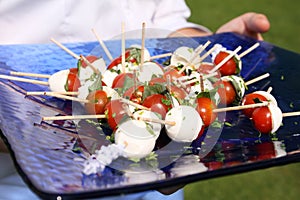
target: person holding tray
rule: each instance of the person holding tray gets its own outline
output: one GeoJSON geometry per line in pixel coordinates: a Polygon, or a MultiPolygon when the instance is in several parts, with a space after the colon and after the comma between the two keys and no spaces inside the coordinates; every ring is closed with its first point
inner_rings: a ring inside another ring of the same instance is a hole
{"type": "MultiPolygon", "coordinates": [[[[92,0],[88,1],[80,0],[52,0],[45,1],[33,0],[29,1],[19,0],[5,0],[0,2],[0,45],[9,44],[20,44],[49,43],[51,36],[61,42],[77,42],[96,41],[90,29],[95,28],[104,40],[108,40],[119,34],[121,29],[121,23],[124,22],[126,27],[126,31],[132,31],[140,29],[142,22],[145,22],[147,27],[154,30],[162,30],[154,33],[154,37],[193,36],[207,36],[213,34],[213,32],[204,26],[188,22],[187,20],[191,13],[184,0],[150,0],[146,1],[134,0],[126,0],[122,1],[116,0],[92,0]]],[[[39,199],[23,182],[14,168],[12,161],[2,141],[0,139],[0,199],[39,199]]],[[[249,12],[235,18],[220,27],[215,33],[230,32],[234,32],[262,40],[262,34],[268,31],[270,27],[270,23],[265,15],[256,13],[249,12]]],[[[154,191],[149,191],[121,196],[125,199],[183,199],[183,190],[179,187],[172,189],[161,189],[160,192],[154,191]]],[[[110,197],[106,199],[120,199],[120,197],[110,197]]]]}
{"type": "MultiPolygon", "coordinates": [[[[159,30],[157,37],[162,37],[173,36],[177,34],[183,34],[187,36],[202,36],[212,34],[210,30],[204,26],[188,22],[187,19],[191,14],[184,0],[157,0],[143,1],[133,0],[117,1],[101,0],[103,1],[91,0],[88,2],[69,0],[57,1],[59,0],[43,1],[33,0],[29,2],[21,0],[15,0],[11,1],[0,1],[0,12],[1,16],[0,21],[1,30],[0,35],[0,44],[8,44],[41,43],[50,42],[50,36],[63,43],[70,42],[95,41],[95,37],[91,32],[92,27],[96,29],[103,40],[108,40],[121,33],[121,22],[125,22],[125,32],[141,29],[142,22],[146,22],[146,28],[159,30]]],[[[235,32],[253,37],[257,39],[262,39],[261,33],[268,31],[270,26],[269,22],[265,16],[261,14],[251,13],[245,13],[220,27],[215,33],[226,32],[235,32]]]]}

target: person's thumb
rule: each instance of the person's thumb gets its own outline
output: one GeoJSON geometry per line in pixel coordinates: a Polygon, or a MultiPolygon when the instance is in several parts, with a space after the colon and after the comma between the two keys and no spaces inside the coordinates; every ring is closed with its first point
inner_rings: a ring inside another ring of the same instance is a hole
{"type": "Polygon", "coordinates": [[[242,16],[242,21],[243,19],[245,26],[246,24],[246,28],[249,32],[258,33],[263,33],[267,32],[270,28],[270,23],[268,19],[264,14],[256,13],[247,13],[242,16]]]}

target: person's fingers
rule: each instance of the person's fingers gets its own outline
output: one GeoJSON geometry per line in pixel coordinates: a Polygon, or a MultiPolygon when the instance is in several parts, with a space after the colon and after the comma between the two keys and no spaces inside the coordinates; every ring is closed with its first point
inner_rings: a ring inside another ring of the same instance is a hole
{"type": "Polygon", "coordinates": [[[262,33],[269,31],[270,27],[270,23],[266,16],[264,14],[256,13],[247,13],[241,16],[241,18],[242,19],[245,26],[245,34],[258,40],[263,40],[262,33]]]}
{"type": "Polygon", "coordinates": [[[242,21],[243,20],[247,30],[250,32],[260,33],[264,33],[267,32],[270,28],[270,23],[266,16],[264,14],[254,13],[247,13],[241,16],[242,21]]]}
{"type": "Polygon", "coordinates": [[[176,192],[177,191],[185,186],[185,184],[180,184],[182,185],[178,185],[166,188],[161,188],[157,190],[159,192],[165,195],[169,195],[176,192]]]}
{"type": "Polygon", "coordinates": [[[233,32],[245,35],[259,40],[263,40],[261,33],[265,33],[266,32],[270,29],[270,25],[269,21],[265,15],[252,12],[249,12],[235,18],[223,25],[218,29],[216,33],[229,32],[233,32]]]}

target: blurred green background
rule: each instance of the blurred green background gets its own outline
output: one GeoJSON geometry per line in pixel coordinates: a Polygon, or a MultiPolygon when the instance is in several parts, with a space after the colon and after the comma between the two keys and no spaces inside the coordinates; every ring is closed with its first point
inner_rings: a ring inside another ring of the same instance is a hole
{"type": "MultiPolygon", "coordinates": [[[[264,35],[264,40],[285,49],[300,53],[300,39],[299,35],[300,29],[300,13],[298,9],[300,8],[300,1],[285,0],[228,0],[224,1],[218,0],[186,0],[187,4],[191,8],[192,14],[189,21],[204,25],[214,31],[221,25],[235,17],[249,11],[258,12],[266,14],[271,23],[271,28],[269,32],[264,35]]],[[[189,200],[210,199],[208,200],[221,199],[262,199],[267,200],[288,199],[300,199],[300,163],[292,164],[244,173],[201,181],[189,184],[185,188],[185,199],[189,200]]]]}
{"type": "Polygon", "coordinates": [[[284,0],[223,0],[225,1],[217,0],[185,0],[192,12],[192,15],[189,20],[189,21],[202,24],[214,31],[221,25],[233,18],[246,12],[259,12],[267,15],[271,23],[271,28],[269,32],[263,35],[265,40],[278,46],[300,53],[300,39],[299,35],[300,29],[300,14],[299,10],[300,6],[300,1],[284,0]]]}

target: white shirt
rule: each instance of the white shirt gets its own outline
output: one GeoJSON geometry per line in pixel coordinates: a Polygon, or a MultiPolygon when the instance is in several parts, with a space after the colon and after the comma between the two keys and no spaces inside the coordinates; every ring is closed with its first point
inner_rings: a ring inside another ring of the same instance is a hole
{"type": "Polygon", "coordinates": [[[61,42],[70,42],[95,41],[95,37],[91,30],[93,27],[104,41],[121,34],[121,23],[124,22],[126,32],[141,29],[143,21],[146,23],[146,28],[156,28],[147,32],[155,33],[154,37],[166,37],[169,33],[181,28],[190,27],[196,27],[208,31],[205,27],[187,22],[187,19],[190,15],[190,11],[184,0],[0,0],[0,44],[42,43],[50,42],[51,36],[61,42]]]}

